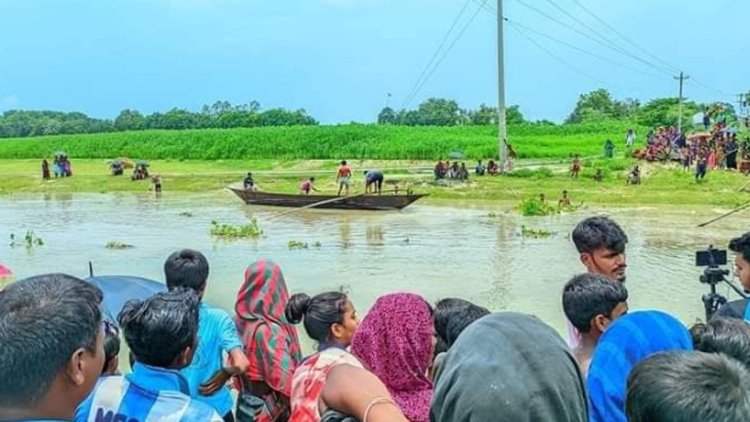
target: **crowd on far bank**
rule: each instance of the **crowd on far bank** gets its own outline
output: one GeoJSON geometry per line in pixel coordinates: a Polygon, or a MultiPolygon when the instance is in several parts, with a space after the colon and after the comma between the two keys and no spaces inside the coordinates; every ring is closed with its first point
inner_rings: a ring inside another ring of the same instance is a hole
{"type": "MultiPolygon", "coordinates": [[[[394,292],[381,295],[365,315],[358,314],[357,305],[342,291],[290,294],[281,266],[263,258],[246,267],[231,315],[202,301],[210,285],[208,260],[200,252],[186,249],[172,253],[163,264],[167,291],[125,302],[115,320],[108,320],[101,308],[104,293],[93,284],[64,274],[39,275],[15,282],[0,293],[0,421],[64,420],[85,421],[232,421],[421,422],[460,421],[659,422],[750,421],[750,307],[747,299],[725,303],[710,320],[689,328],[673,316],[661,310],[635,310],[628,304],[626,248],[629,238],[616,222],[603,216],[582,220],[570,235],[577,251],[569,258],[579,260],[586,271],[567,280],[559,296],[570,329],[567,343],[553,328],[534,316],[507,311],[496,312],[459,298],[447,298],[432,304],[419,294],[394,292]],[[318,346],[314,354],[303,356],[297,323],[318,346]],[[129,363],[117,362],[122,340],[130,349],[129,363]],[[124,376],[117,368],[130,368],[124,376]]],[[[750,291],[750,232],[729,242],[741,284],[750,291]]]]}

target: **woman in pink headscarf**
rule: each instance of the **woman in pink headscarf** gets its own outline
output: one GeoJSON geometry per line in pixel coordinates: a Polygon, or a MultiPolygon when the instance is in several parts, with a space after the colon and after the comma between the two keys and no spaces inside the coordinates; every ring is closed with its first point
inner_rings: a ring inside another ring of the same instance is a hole
{"type": "Polygon", "coordinates": [[[427,376],[433,354],[434,344],[434,329],[431,318],[433,309],[420,295],[400,293],[386,295],[379,298],[359,326],[351,346],[352,353],[377,376],[382,380],[406,417],[412,422],[429,422],[429,411],[433,387],[427,376]]]}

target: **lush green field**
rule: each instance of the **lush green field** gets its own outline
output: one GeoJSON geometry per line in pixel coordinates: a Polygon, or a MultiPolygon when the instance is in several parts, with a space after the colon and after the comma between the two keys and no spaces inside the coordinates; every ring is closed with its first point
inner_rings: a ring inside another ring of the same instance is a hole
{"type": "MultiPolygon", "coordinates": [[[[498,151],[497,128],[493,126],[419,127],[368,125],[343,125],[339,126],[310,126],[239,129],[217,129],[174,131],[146,131],[8,139],[0,139],[0,159],[39,159],[52,156],[58,150],[66,151],[72,158],[102,158],[129,157],[135,159],[210,160],[226,159],[247,160],[355,159],[390,160],[434,160],[446,158],[451,151],[461,151],[470,159],[486,159],[496,156],[498,151]]],[[[596,124],[566,125],[558,126],[529,124],[510,126],[509,138],[521,158],[567,158],[576,153],[586,156],[601,155],[604,142],[607,138],[613,139],[619,149],[624,141],[624,133],[630,126],[623,122],[604,122],[596,124]]],[[[645,128],[637,128],[641,141],[645,133],[645,128]]]]}
{"type": "MultiPolygon", "coordinates": [[[[363,192],[361,170],[369,168],[386,169],[386,188],[390,188],[388,181],[398,180],[401,186],[410,185],[415,191],[432,195],[426,200],[452,203],[458,200],[497,200],[510,201],[514,204],[542,193],[555,202],[563,190],[568,190],[575,204],[581,203],[611,206],[634,205],[702,205],[735,206],[750,200],[750,193],[739,193],[738,189],[750,179],[735,172],[711,171],[704,182],[696,183],[692,173],[684,172],[675,165],[648,165],[643,168],[643,184],[639,186],[626,186],[625,177],[633,161],[624,159],[596,160],[585,160],[581,177],[575,181],[568,176],[568,162],[549,162],[542,165],[526,162],[518,163],[525,166],[506,176],[471,177],[470,183],[455,183],[435,184],[431,172],[432,161],[369,161],[352,160],[356,178],[351,193],[363,192]],[[592,177],[596,168],[603,169],[604,182],[595,182],[592,177]]],[[[152,171],[162,175],[165,195],[196,192],[218,192],[231,183],[240,183],[246,171],[252,170],[262,191],[296,193],[300,182],[311,175],[317,176],[316,186],[323,193],[336,193],[335,175],[336,161],[332,160],[254,160],[176,161],[152,161],[152,171]]],[[[73,160],[74,177],[42,181],[39,160],[5,160],[0,160],[0,195],[11,195],[19,193],[124,192],[147,192],[150,186],[148,181],[132,182],[127,175],[115,177],[109,175],[105,159],[83,159],[73,160]]]]}

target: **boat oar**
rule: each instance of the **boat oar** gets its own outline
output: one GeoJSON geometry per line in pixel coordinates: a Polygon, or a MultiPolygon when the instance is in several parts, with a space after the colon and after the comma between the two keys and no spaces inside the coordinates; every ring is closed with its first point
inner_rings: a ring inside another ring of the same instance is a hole
{"type": "Polygon", "coordinates": [[[750,181],[749,181],[743,185],[743,186],[738,189],[738,192],[742,192],[743,191],[749,186],[750,186],[750,181]]]}
{"type": "Polygon", "coordinates": [[[302,207],[296,208],[276,214],[270,217],[269,220],[293,213],[299,211],[312,208],[331,203],[337,202],[342,200],[364,196],[367,194],[365,193],[349,196],[340,196],[335,198],[331,198],[311,204],[302,207]]]}
{"type": "Polygon", "coordinates": [[[720,216],[703,223],[698,225],[697,227],[704,227],[717,221],[735,213],[750,207],[750,203],[746,203],[746,204],[740,206],[720,216]]]}

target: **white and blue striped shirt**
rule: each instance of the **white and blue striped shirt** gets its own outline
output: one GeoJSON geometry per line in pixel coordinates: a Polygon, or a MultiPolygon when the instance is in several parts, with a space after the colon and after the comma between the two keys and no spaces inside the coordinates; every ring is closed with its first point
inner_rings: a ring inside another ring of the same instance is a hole
{"type": "Polygon", "coordinates": [[[102,377],[88,398],[78,407],[75,418],[76,422],[199,422],[222,422],[223,420],[212,407],[190,398],[186,379],[176,371],[152,367],[136,363],[131,374],[124,376],[116,376],[102,377]]]}

